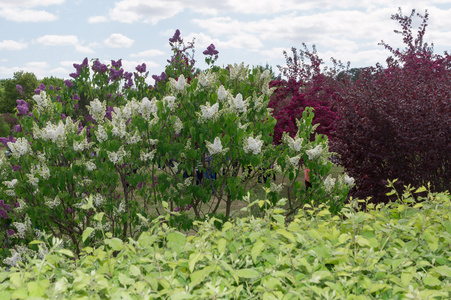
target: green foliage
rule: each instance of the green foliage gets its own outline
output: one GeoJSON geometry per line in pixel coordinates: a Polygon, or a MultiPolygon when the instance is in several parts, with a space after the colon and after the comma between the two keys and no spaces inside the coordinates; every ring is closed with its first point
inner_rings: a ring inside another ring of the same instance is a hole
{"type": "MultiPolygon", "coordinates": [[[[187,236],[156,220],[148,223],[149,231],[142,233],[138,239],[123,242],[106,233],[102,244],[95,248],[85,247],[79,259],[73,260],[73,253],[61,247],[63,242],[55,238],[32,242],[44,252],[43,258],[33,258],[9,270],[0,272],[0,296],[4,299],[24,299],[29,297],[109,299],[213,299],[376,299],[449,299],[451,295],[451,262],[449,251],[451,240],[451,199],[449,193],[432,193],[423,187],[418,189],[407,188],[396,203],[382,204],[375,207],[369,204],[367,211],[356,211],[359,200],[354,200],[344,208],[340,215],[332,216],[326,206],[302,210],[291,222],[286,222],[281,207],[285,201],[281,200],[262,218],[242,218],[223,224],[222,229],[216,229],[214,218],[196,223],[197,233],[193,236],[187,236]],[[420,198],[421,202],[413,202],[414,193],[428,194],[420,198]]],[[[265,206],[266,201],[256,201],[250,205],[265,206]]],[[[96,219],[101,220],[103,216],[98,214],[96,219]]]]}
{"type": "Polygon", "coordinates": [[[12,113],[17,105],[16,100],[21,99],[30,99],[34,95],[34,91],[39,85],[38,81],[36,77],[33,73],[20,71],[19,72],[15,72],[13,78],[7,79],[3,82],[3,88],[4,90],[0,99],[0,113],[12,113]],[[20,85],[23,89],[23,94],[19,94],[17,90],[16,85],[20,85]]]}

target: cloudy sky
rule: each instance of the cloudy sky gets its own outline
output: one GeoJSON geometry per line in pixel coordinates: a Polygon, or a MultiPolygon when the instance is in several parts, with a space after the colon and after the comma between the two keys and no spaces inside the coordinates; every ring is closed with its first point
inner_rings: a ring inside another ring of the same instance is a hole
{"type": "Polygon", "coordinates": [[[425,39],[434,43],[436,53],[451,52],[451,0],[403,0],[241,0],[32,0],[0,0],[0,79],[13,77],[14,72],[22,70],[35,73],[39,80],[48,75],[67,79],[74,70],[73,63],[79,63],[85,58],[98,58],[105,63],[122,58],[125,71],[133,71],[136,65],[146,63],[150,75],[161,73],[170,54],[168,39],[179,28],[185,41],[195,38],[197,67],[204,68],[202,51],[213,42],[220,54],[218,65],[243,62],[250,65],[263,65],[267,63],[277,70],[276,65],[284,64],[283,50],[290,50],[292,46],[300,48],[303,42],[310,46],[315,44],[320,55],[328,63],[331,57],[350,63],[352,68],[373,65],[377,62],[383,63],[389,53],[378,43],[382,40],[394,46],[402,46],[401,36],[393,33],[393,29],[400,29],[397,23],[389,18],[401,8],[406,15],[414,8],[423,14],[426,8],[431,16],[425,39]]]}

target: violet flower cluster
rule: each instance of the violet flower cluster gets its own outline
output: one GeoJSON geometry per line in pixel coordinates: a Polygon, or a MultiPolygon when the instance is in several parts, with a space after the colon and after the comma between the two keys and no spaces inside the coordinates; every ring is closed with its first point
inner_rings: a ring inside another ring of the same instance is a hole
{"type": "Polygon", "coordinates": [[[79,77],[83,68],[84,67],[88,68],[88,59],[87,57],[83,60],[82,64],[78,64],[74,63],[73,65],[76,70],[76,73],[73,73],[69,74],[69,76],[75,79],[75,78],[79,77]]]}

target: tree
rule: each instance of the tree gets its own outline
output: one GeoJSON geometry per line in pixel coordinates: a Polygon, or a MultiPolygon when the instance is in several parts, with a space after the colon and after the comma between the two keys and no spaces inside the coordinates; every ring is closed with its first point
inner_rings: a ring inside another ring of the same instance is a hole
{"type": "Polygon", "coordinates": [[[358,188],[354,195],[361,197],[372,196],[375,202],[384,201],[387,191],[387,179],[398,179],[397,186],[407,185],[420,186],[430,183],[432,188],[437,191],[442,191],[450,188],[451,176],[451,92],[451,56],[445,52],[444,56],[433,54],[433,48],[423,41],[428,19],[428,12],[424,16],[413,12],[405,17],[401,11],[391,17],[402,26],[402,31],[394,31],[402,35],[406,49],[395,49],[383,42],[381,44],[393,54],[387,60],[387,66],[378,65],[362,69],[360,76],[355,85],[350,85],[342,91],[342,95],[336,103],[339,118],[337,122],[337,135],[332,149],[341,154],[339,161],[356,181],[358,188]],[[415,15],[423,20],[415,38],[412,33],[412,22],[415,15]]]}
{"type": "Polygon", "coordinates": [[[28,72],[20,71],[14,73],[13,79],[6,79],[4,82],[4,89],[1,100],[0,105],[0,113],[12,113],[17,105],[16,100],[21,99],[30,99],[34,94],[34,90],[38,87],[39,83],[34,73],[28,72]]]}

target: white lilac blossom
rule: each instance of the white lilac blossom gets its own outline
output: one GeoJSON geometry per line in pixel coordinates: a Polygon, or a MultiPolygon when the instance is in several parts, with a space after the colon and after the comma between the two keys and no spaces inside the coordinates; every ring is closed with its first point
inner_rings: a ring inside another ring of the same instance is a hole
{"type": "Polygon", "coordinates": [[[102,195],[97,193],[98,194],[96,194],[92,197],[94,206],[97,207],[98,207],[104,203],[104,199],[103,199],[102,195]]]}
{"type": "Polygon", "coordinates": [[[15,211],[19,213],[21,213],[27,206],[26,202],[21,198],[20,198],[16,201],[20,204],[18,206],[14,208],[15,211]]]}
{"type": "Polygon", "coordinates": [[[288,133],[284,132],[282,139],[289,147],[290,149],[296,152],[298,152],[302,149],[302,145],[304,140],[298,136],[294,136],[296,137],[294,139],[290,137],[288,133]]]}
{"type": "Polygon", "coordinates": [[[113,116],[111,123],[113,127],[112,128],[111,132],[113,135],[114,136],[121,138],[125,137],[127,133],[126,130],[126,121],[125,119],[121,119],[118,117],[113,116]]]}
{"type": "Polygon", "coordinates": [[[16,195],[14,190],[5,190],[5,192],[8,196],[13,197],[17,196],[16,195]]]}
{"type": "Polygon", "coordinates": [[[310,150],[306,150],[306,154],[307,154],[310,160],[311,160],[320,156],[322,152],[323,149],[321,144],[319,145],[318,145],[314,148],[310,150]]]}
{"type": "Polygon", "coordinates": [[[149,126],[152,127],[157,124],[158,124],[159,120],[159,117],[155,114],[154,113],[154,117],[153,119],[149,121],[149,126]]]}
{"type": "Polygon", "coordinates": [[[301,156],[299,155],[292,157],[287,156],[287,163],[292,166],[296,168],[297,167],[298,167],[301,156]]]}
{"type": "Polygon", "coordinates": [[[221,141],[219,137],[216,137],[213,143],[208,142],[210,141],[205,141],[206,143],[207,148],[211,156],[212,155],[219,154],[223,155],[230,149],[228,148],[223,149],[223,147],[221,141]]]}
{"type": "Polygon", "coordinates": [[[255,138],[251,137],[249,137],[244,140],[244,149],[245,153],[252,153],[255,155],[259,154],[263,145],[263,141],[259,138],[261,137],[260,135],[255,138]]]}
{"type": "Polygon", "coordinates": [[[176,97],[172,96],[167,96],[162,99],[164,100],[162,100],[165,106],[165,107],[169,108],[169,110],[173,111],[176,105],[175,101],[176,99],[176,97]]]}
{"type": "Polygon", "coordinates": [[[126,140],[128,144],[135,144],[139,142],[141,142],[142,139],[141,138],[138,133],[138,131],[136,131],[134,135],[128,134],[126,136],[126,140]]]}
{"type": "Polygon", "coordinates": [[[150,102],[149,99],[146,97],[145,96],[142,100],[138,110],[139,114],[140,112],[144,118],[144,119],[148,121],[150,119],[150,115],[153,114],[157,113],[158,109],[157,105],[157,101],[156,98],[153,98],[150,102]]]}
{"type": "Polygon", "coordinates": [[[146,162],[144,161],[152,160],[156,152],[156,149],[153,150],[149,152],[146,152],[142,150],[140,152],[140,157],[141,161],[142,161],[146,162]]]}
{"type": "Polygon", "coordinates": [[[52,104],[51,100],[48,98],[45,91],[41,90],[40,94],[39,95],[35,95],[32,97],[33,99],[36,103],[35,109],[40,113],[41,113],[51,106],[52,104]]]}
{"type": "Polygon", "coordinates": [[[270,188],[271,192],[281,193],[279,192],[281,192],[283,188],[283,184],[280,184],[278,185],[273,182],[270,183],[270,188]]]}
{"type": "Polygon", "coordinates": [[[86,161],[88,162],[85,162],[86,169],[89,171],[92,171],[96,169],[96,165],[92,162],[90,161],[86,161]]]}
{"type": "Polygon", "coordinates": [[[169,78],[170,82],[170,85],[173,91],[174,90],[176,92],[183,92],[188,84],[186,82],[185,78],[183,74],[181,74],[178,79],[179,80],[172,79],[174,78],[169,78]]]}
{"type": "Polygon", "coordinates": [[[35,173],[39,174],[42,178],[47,179],[50,177],[50,172],[48,166],[45,164],[38,164],[34,169],[34,171],[32,168],[32,173],[37,172],[35,173]]]}
{"type": "Polygon", "coordinates": [[[229,92],[225,89],[223,85],[221,85],[218,89],[217,93],[218,97],[219,102],[220,101],[223,101],[227,99],[229,94],[229,92]]]}
{"type": "Polygon", "coordinates": [[[73,148],[75,152],[83,151],[88,148],[90,147],[89,143],[88,143],[86,138],[84,138],[80,141],[76,141],[74,140],[73,144],[73,148]]]}
{"type": "MultiPolygon", "coordinates": [[[[133,98],[132,100],[128,101],[127,102],[125,106],[121,109],[122,117],[121,115],[122,119],[127,120],[131,118],[140,111],[140,104],[133,98]]],[[[116,109],[115,107],[115,111],[117,111],[116,109]]]]}
{"type": "Polygon", "coordinates": [[[51,200],[53,199],[46,197],[44,197],[44,204],[50,208],[53,209],[57,207],[61,204],[61,202],[58,196],[56,196],[55,199],[51,200]]]}
{"type": "Polygon", "coordinates": [[[28,182],[35,187],[37,187],[38,183],[39,183],[39,179],[35,177],[33,173],[31,174],[26,174],[26,175],[28,178],[28,182]]]}
{"type": "Polygon", "coordinates": [[[9,188],[9,189],[13,189],[16,185],[18,182],[18,180],[16,179],[14,179],[10,181],[3,181],[3,184],[9,188]]]}
{"type": "Polygon", "coordinates": [[[238,65],[235,63],[233,65],[229,65],[230,79],[233,80],[243,81],[247,76],[248,66],[244,67],[244,62],[242,62],[242,63],[238,65]]]}
{"type": "Polygon", "coordinates": [[[97,98],[90,102],[91,103],[87,107],[89,114],[91,114],[94,119],[99,123],[103,122],[106,112],[106,103],[104,102],[100,102],[97,98]]]}
{"type": "Polygon", "coordinates": [[[324,180],[324,185],[326,192],[331,192],[335,185],[336,181],[337,180],[330,175],[324,180]]]}
{"type": "Polygon", "coordinates": [[[12,154],[15,158],[18,158],[31,152],[31,148],[29,143],[28,140],[22,137],[20,138],[18,138],[15,143],[9,142],[7,144],[8,148],[11,150],[12,154]]]}
{"type": "Polygon", "coordinates": [[[348,187],[352,187],[354,185],[355,181],[355,179],[354,178],[349,176],[346,174],[345,173],[343,177],[342,175],[339,179],[339,182],[348,186],[348,187]]]}
{"type": "Polygon", "coordinates": [[[107,140],[108,138],[108,136],[103,126],[102,125],[98,125],[97,130],[95,132],[96,137],[99,142],[101,143],[107,140]]]}
{"type": "Polygon", "coordinates": [[[216,119],[218,116],[218,112],[219,106],[218,102],[211,106],[209,102],[207,102],[206,105],[202,105],[200,106],[201,112],[201,120],[205,120],[216,119]]]}
{"type": "Polygon", "coordinates": [[[216,74],[211,72],[209,69],[205,75],[202,71],[198,76],[198,83],[203,87],[208,87],[214,85],[214,84],[216,80],[216,74]]]}
{"type": "Polygon", "coordinates": [[[11,257],[8,257],[3,260],[3,263],[10,266],[11,267],[15,267],[19,261],[22,261],[21,255],[19,253],[15,252],[11,257]]]}
{"type": "Polygon", "coordinates": [[[244,101],[243,102],[243,98],[242,94],[238,93],[235,98],[232,98],[231,103],[233,108],[238,112],[246,112],[247,108],[248,100],[244,101]]]}
{"type": "Polygon", "coordinates": [[[125,152],[124,146],[122,146],[117,150],[119,151],[107,151],[108,157],[109,160],[114,164],[118,164],[123,162],[123,158],[127,156],[128,156],[126,150],[125,152]]]}
{"type": "Polygon", "coordinates": [[[151,145],[155,145],[160,141],[157,139],[148,139],[147,142],[151,145]]]}
{"type": "Polygon", "coordinates": [[[174,121],[174,125],[173,123],[175,133],[177,134],[181,134],[180,133],[183,128],[183,124],[180,119],[179,117],[175,116],[174,121]]]}

